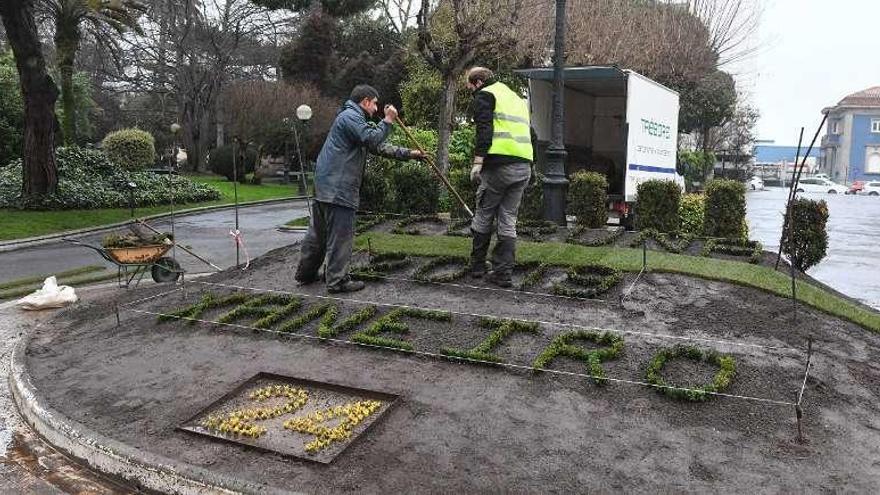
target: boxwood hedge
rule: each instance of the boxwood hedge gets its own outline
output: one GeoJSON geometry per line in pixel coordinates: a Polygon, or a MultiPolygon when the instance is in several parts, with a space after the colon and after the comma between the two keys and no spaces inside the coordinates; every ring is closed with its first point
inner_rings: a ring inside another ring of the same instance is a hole
{"type": "Polygon", "coordinates": [[[220,192],[214,188],[179,176],[158,175],[151,172],[122,171],[100,151],[69,147],[57,149],[58,185],[56,193],[45,196],[36,201],[25,202],[21,197],[22,161],[16,160],[0,170],[0,208],[67,209],[86,209],[127,207],[129,203],[128,182],[135,183],[134,200],[137,207],[171,203],[172,192],[176,203],[188,203],[220,199],[220,192]]]}

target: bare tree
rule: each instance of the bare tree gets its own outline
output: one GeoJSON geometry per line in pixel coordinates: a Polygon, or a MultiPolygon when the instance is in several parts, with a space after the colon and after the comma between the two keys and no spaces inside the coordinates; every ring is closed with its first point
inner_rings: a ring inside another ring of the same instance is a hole
{"type": "Polygon", "coordinates": [[[131,37],[124,46],[132,63],[117,74],[117,79],[127,91],[151,92],[162,102],[163,112],[174,112],[182,125],[184,143],[187,149],[189,164],[195,170],[203,170],[207,151],[213,141],[225,142],[222,90],[228,81],[242,79],[272,79],[277,77],[277,46],[279,34],[289,20],[281,14],[273,14],[247,0],[189,0],[182,2],[166,0],[156,3],[143,27],[144,36],[131,37]]]}
{"type": "Polygon", "coordinates": [[[402,34],[415,23],[411,22],[415,19],[415,13],[417,9],[417,0],[379,0],[378,6],[381,10],[382,15],[386,20],[391,28],[398,34],[402,34]]]}
{"type": "Polygon", "coordinates": [[[422,0],[417,16],[419,52],[429,65],[439,71],[443,80],[438,131],[437,164],[445,172],[448,167],[448,146],[452,128],[455,105],[456,88],[465,69],[481,54],[499,53],[515,48],[519,16],[523,4],[523,0],[422,0]]]}
{"type": "MultiPolygon", "coordinates": [[[[700,77],[712,70],[754,55],[756,46],[753,41],[761,13],[757,0],[665,0],[638,2],[630,0],[583,0],[568,3],[567,58],[570,64],[617,64],[649,74],[696,74],[700,77]]],[[[521,18],[523,23],[518,46],[537,60],[549,60],[550,46],[552,42],[553,0],[537,0],[521,18]]]]}
{"type": "Polygon", "coordinates": [[[688,0],[688,6],[691,13],[707,27],[709,34],[708,45],[718,57],[718,63],[720,67],[749,58],[756,53],[757,46],[754,42],[754,36],[758,28],[762,11],[756,0],[688,0]]]}

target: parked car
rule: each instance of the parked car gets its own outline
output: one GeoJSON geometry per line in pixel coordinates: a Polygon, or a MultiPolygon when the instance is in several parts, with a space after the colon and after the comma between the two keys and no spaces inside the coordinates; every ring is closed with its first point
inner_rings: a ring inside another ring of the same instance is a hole
{"type": "Polygon", "coordinates": [[[880,196],[880,181],[872,181],[870,182],[866,182],[863,187],[859,194],[874,196],[880,196]]]}
{"type": "Polygon", "coordinates": [[[801,179],[798,185],[797,192],[809,192],[835,194],[844,194],[849,190],[843,186],[826,179],[814,178],[807,178],[805,179],[801,179]]]}
{"type": "Polygon", "coordinates": [[[748,187],[752,190],[763,190],[764,188],[764,184],[763,180],[759,177],[755,176],[753,176],[749,182],[749,183],[748,187]]]}
{"type": "Polygon", "coordinates": [[[847,192],[847,194],[857,194],[861,192],[864,187],[865,183],[865,181],[854,181],[847,192]]]}

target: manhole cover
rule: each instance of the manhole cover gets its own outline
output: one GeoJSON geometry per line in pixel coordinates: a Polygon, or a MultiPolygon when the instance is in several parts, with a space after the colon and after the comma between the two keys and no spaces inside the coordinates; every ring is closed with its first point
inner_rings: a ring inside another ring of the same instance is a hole
{"type": "Polygon", "coordinates": [[[330,463],[355,440],[366,433],[390,408],[397,399],[398,395],[266,373],[259,373],[207,407],[181,426],[183,430],[218,439],[250,446],[290,456],[322,463],[330,463]]]}

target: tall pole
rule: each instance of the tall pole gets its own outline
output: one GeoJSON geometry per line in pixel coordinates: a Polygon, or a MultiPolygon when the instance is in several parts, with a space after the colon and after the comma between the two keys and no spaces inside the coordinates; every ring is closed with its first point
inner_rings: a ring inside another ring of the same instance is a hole
{"type": "Polygon", "coordinates": [[[565,20],[566,0],[556,0],[555,38],[554,49],[554,83],[552,117],[552,130],[551,143],[546,153],[547,160],[543,187],[544,205],[544,215],[545,219],[561,225],[566,225],[565,204],[565,196],[568,183],[565,172],[565,163],[567,155],[564,142],[564,64],[565,42],[565,20]]]}

